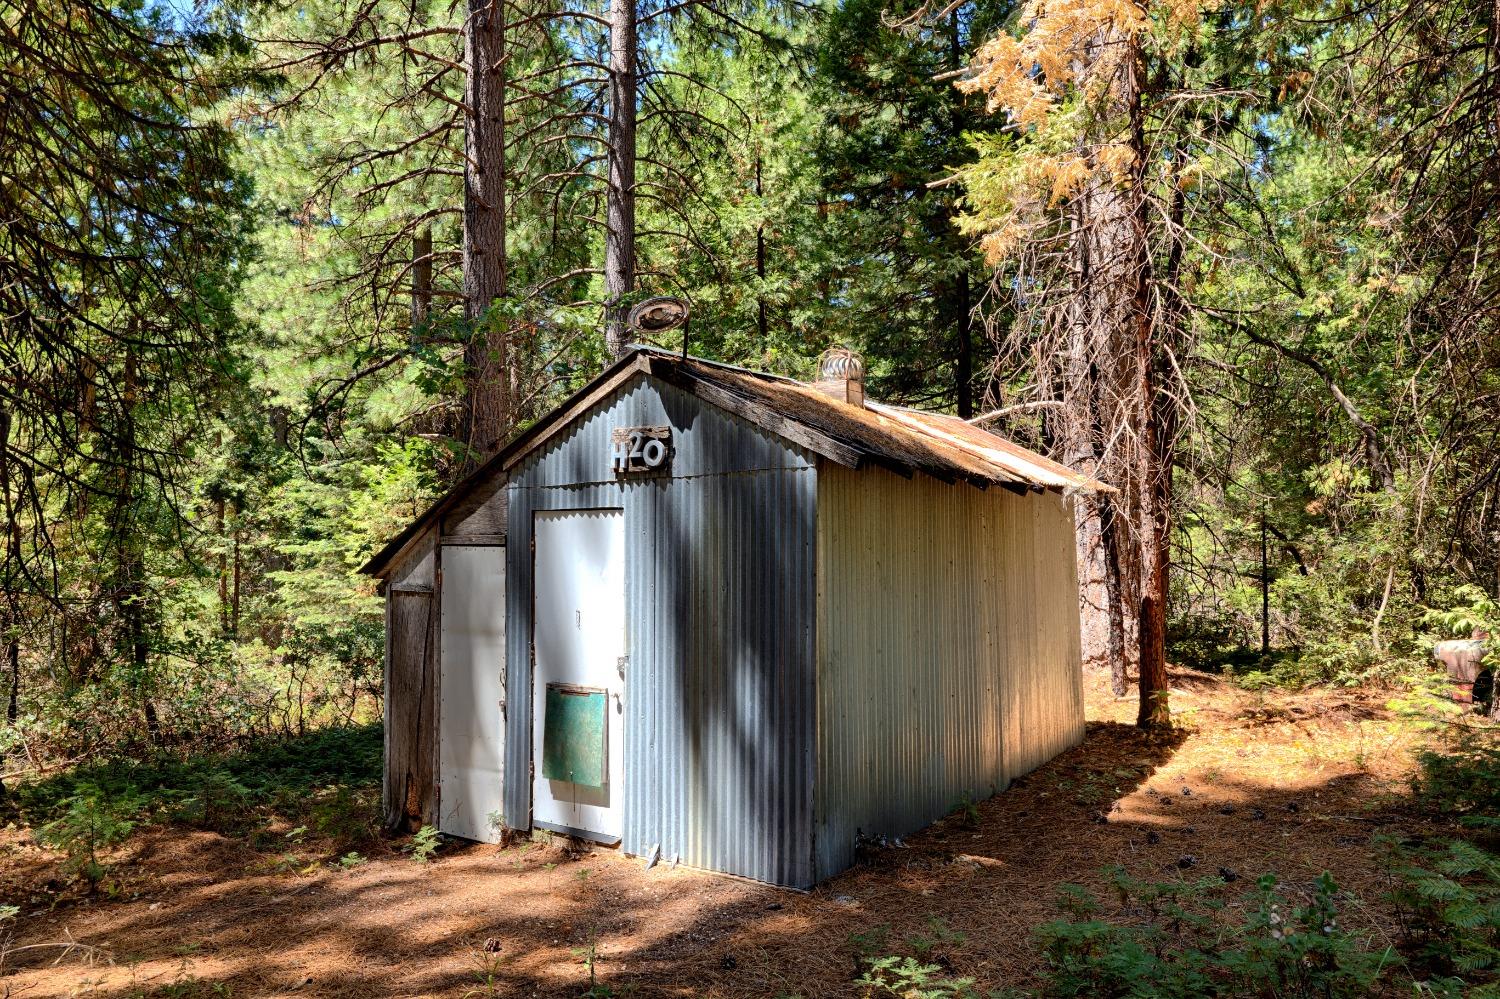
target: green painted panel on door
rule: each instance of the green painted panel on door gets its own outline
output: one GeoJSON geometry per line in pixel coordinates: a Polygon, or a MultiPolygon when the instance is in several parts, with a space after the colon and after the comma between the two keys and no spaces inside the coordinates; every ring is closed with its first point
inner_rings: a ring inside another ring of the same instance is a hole
{"type": "Polygon", "coordinates": [[[542,769],[542,776],[547,779],[567,781],[584,786],[601,787],[605,784],[606,762],[606,693],[601,689],[580,687],[568,684],[548,683],[545,694],[542,769]]]}

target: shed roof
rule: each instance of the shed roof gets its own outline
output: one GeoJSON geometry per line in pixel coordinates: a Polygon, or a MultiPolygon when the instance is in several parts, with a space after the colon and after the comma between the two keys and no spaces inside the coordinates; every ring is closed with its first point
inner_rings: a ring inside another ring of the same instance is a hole
{"type": "Polygon", "coordinates": [[[638,373],[646,373],[834,462],[853,468],[879,466],[908,477],[918,471],[946,482],[966,481],[982,489],[995,484],[1018,491],[1049,490],[1113,491],[1111,487],[955,417],[867,401],[863,408],[838,401],[794,379],[637,345],[629,353],[515,439],[448,492],[360,568],[362,573],[380,575],[407,545],[479,484],[507,471],[582,413],[638,373]]]}

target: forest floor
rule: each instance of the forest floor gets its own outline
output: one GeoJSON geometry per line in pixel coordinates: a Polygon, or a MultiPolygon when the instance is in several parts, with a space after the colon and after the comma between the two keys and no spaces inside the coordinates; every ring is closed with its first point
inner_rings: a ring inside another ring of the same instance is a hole
{"type": "Polygon", "coordinates": [[[1247,888],[1270,871],[1294,894],[1326,870],[1359,902],[1342,917],[1379,941],[1394,932],[1379,900],[1389,887],[1375,836],[1416,837],[1445,831],[1408,807],[1417,731],[1385,709],[1390,692],[1328,691],[1251,693],[1204,673],[1173,671],[1171,701],[1179,726],[1169,735],[1148,738],[1132,727],[1134,701],[1113,699],[1102,676],[1089,676],[1087,740],[994,798],[967,808],[807,894],[684,869],[653,868],[605,849],[575,854],[543,841],[507,847],[445,845],[430,864],[417,864],[393,842],[372,841],[366,861],[347,868],[324,860],[292,868],[241,839],[171,827],[147,828],[111,854],[115,897],[57,893],[58,859],[16,828],[0,835],[0,900],[21,904],[0,972],[0,996],[62,996],[577,997],[590,989],[590,954],[597,995],[852,996],[861,952],[915,955],[989,988],[1026,985],[1043,967],[1031,931],[1060,916],[1059,887],[1072,882],[1109,894],[1104,868],[1118,864],[1143,880],[1170,881],[1222,876],[1247,888]]]}

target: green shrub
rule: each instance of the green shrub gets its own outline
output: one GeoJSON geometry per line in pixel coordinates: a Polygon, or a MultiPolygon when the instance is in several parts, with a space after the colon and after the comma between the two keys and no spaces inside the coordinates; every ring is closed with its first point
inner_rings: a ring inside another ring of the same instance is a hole
{"type": "Polygon", "coordinates": [[[898,999],[979,999],[980,994],[975,990],[973,978],[950,979],[943,976],[943,970],[938,966],[924,964],[911,957],[888,956],[870,959],[856,983],[867,997],[889,996],[898,999]]]}
{"type": "Polygon", "coordinates": [[[1464,841],[1454,841],[1410,850],[1388,842],[1397,886],[1390,895],[1402,929],[1402,947],[1416,976],[1427,978],[1435,994],[1447,996],[1500,996],[1500,858],[1464,841]]]}
{"type": "Polygon", "coordinates": [[[92,888],[107,875],[107,867],[100,862],[99,853],[123,841],[137,825],[136,817],[144,805],[144,799],[137,796],[111,797],[91,785],[80,785],[74,795],[59,802],[59,816],[36,831],[36,839],[42,845],[65,852],[64,870],[67,875],[84,878],[92,888]]]}
{"type": "Polygon", "coordinates": [[[441,844],[441,838],[437,829],[429,825],[424,825],[414,834],[408,850],[414,862],[421,864],[428,863],[441,844]]]}
{"type": "Polygon", "coordinates": [[[1335,999],[1367,995],[1384,972],[1400,962],[1390,950],[1368,950],[1365,941],[1339,924],[1337,901],[1338,888],[1327,873],[1319,877],[1306,904],[1294,905],[1282,895],[1272,874],[1261,878],[1255,890],[1242,900],[1244,917],[1234,918],[1214,893],[1223,883],[1214,878],[1191,883],[1153,883],[1138,881],[1117,868],[1110,873],[1120,902],[1121,922],[1105,921],[1099,900],[1084,889],[1069,885],[1064,902],[1074,917],[1043,926],[1037,933],[1050,968],[1047,995],[1140,997],[1265,996],[1335,999]]]}
{"type": "MultiPolygon", "coordinates": [[[[1493,729],[1461,728],[1441,746],[1418,753],[1419,772],[1415,782],[1415,791],[1422,802],[1435,811],[1468,819],[1500,818],[1500,740],[1493,729]]],[[[1475,825],[1487,823],[1470,822],[1475,825]]]]}
{"type": "Polygon", "coordinates": [[[14,793],[23,819],[35,827],[53,823],[69,814],[80,795],[93,801],[113,815],[135,817],[150,813],[164,819],[237,836],[264,822],[269,812],[285,815],[330,837],[352,840],[370,833],[381,774],[382,733],[379,725],[324,730],[295,738],[257,742],[235,753],[178,755],[164,752],[141,759],[115,759],[85,766],[41,780],[17,785],[14,793]]]}

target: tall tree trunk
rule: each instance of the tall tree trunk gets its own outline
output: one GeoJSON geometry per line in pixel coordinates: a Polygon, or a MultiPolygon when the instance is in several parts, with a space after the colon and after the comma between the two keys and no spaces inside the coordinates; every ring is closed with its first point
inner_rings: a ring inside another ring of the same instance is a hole
{"type": "Polygon", "coordinates": [[[1108,660],[1110,668],[1111,690],[1115,697],[1124,697],[1128,691],[1124,603],[1120,532],[1120,524],[1113,497],[1106,495],[1098,498],[1100,513],[1100,535],[1105,558],[1108,607],[1108,660]]]}
{"type": "MultiPolygon", "coordinates": [[[[765,352],[768,348],[768,317],[764,291],[766,275],[766,248],[764,216],[757,223],[756,240],[756,271],[758,280],[757,301],[757,327],[760,351],[765,352]]],[[[762,157],[757,153],[755,164],[755,193],[758,199],[763,199],[762,157]]],[[[763,200],[758,210],[763,211],[763,200]]]]}
{"type": "Polygon", "coordinates": [[[637,13],[634,0],[611,0],[609,13],[610,29],[608,171],[605,265],[606,346],[611,356],[619,358],[624,353],[631,337],[625,323],[626,299],[633,290],[635,278],[635,202],[637,86],[637,13]]]}
{"type": "MultiPolygon", "coordinates": [[[[9,411],[0,409],[0,501],[3,505],[4,519],[5,553],[3,567],[0,571],[0,586],[4,587],[5,617],[0,623],[0,638],[4,644],[6,664],[9,676],[9,687],[6,712],[7,723],[13,726],[19,718],[20,667],[20,633],[21,619],[19,593],[21,582],[21,531],[12,490],[9,447],[12,419],[9,411]]],[[[0,797],[4,797],[4,787],[0,784],[0,797]]]]}
{"type": "MultiPolygon", "coordinates": [[[[974,416],[973,379],[973,324],[970,280],[967,270],[961,270],[954,281],[955,357],[954,371],[956,415],[966,420],[974,416]]],[[[964,61],[959,10],[956,6],[950,15],[948,26],[949,71],[956,72],[963,68],[964,61]]],[[[959,207],[956,200],[950,202],[948,218],[950,233],[956,235],[956,219],[959,207]]],[[[963,122],[956,109],[952,121],[954,131],[961,134],[963,122]]]]}
{"type": "MultiPolygon", "coordinates": [[[[1100,464],[1102,443],[1109,437],[1103,426],[1107,397],[1100,383],[1107,373],[1095,360],[1102,351],[1099,313],[1107,313],[1112,258],[1105,247],[1104,267],[1095,268],[1096,242],[1111,223],[1106,213],[1114,199],[1091,189],[1080,195],[1072,222],[1073,281],[1067,321],[1066,353],[1059,381],[1063,405],[1050,422],[1063,463],[1088,475],[1106,477],[1100,464]]],[[[1103,533],[1105,509],[1103,498],[1080,495],[1075,502],[1075,554],[1077,565],[1082,656],[1085,666],[1110,668],[1114,673],[1124,669],[1123,643],[1113,642],[1112,626],[1120,611],[1121,588],[1112,571],[1103,533]]]]}
{"type": "Polygon", "coordinates": [[[491,305],[507,294],[506,201],[506,29],[503,0],[470,0],[465,36],[465,53],[467,66],[463,272],[465,318],[474,327],[465,351],[466,391],[460,438],[467,449],[467,464],[471,467],[497,451],[512,427],[511,365],[508,321],[490,313],[491,305]]]}
{"type": "Polygon", "coordinates": [[[226,540],[226,500],[221,496],[215,502],[215,521],[216,535],[220,548],[217,559],[218,594],[220,625],[221,634],[228,634],[230,629],[229,560],[229,552],[222,547],[226,540]]]}
{"type": "MultiPolygon", "coordinates": [[[[418,346],[419,333],[430,315],[432,296],[433,261],[432,256],[432,227],[426,226],[413,237],[411,270],[412,278],[410,328],[410,342],[413,347],[418,346]]],[[[503,244],[505,236],[503,224],[500,238],[503,244]]],[[[500,283],[504,284],[503,263],[500,283]]]]}
{"type": "Polygon", "coordinates": [[[149,640],[147,631],[145,561],[137,525],[134,408],[138,399],[138,369],[134,350],[127,344],[123,360],[123,415],[115,436],[115,452],[118,468],[113,525],[116,564],[115,609],[123,623],[130,655],[132,684],[140,699],[145,729],[150,744],[157,745],[161,742],[160,722],[152,698],[149,640]]]}
{"type": "Polygon", "coordinates": [[[235,514],[235,523],[232,540],[232,585],[230,609],[230,634],[238,636],[239,631],[241,595],[242,561],[240,542],[239,510],[236,505],[235,514]]]}
{"type": "Polygon", "coordinates": [[[955,279],[954,303],[956,343],[954,372],[956,412],[959,417],[966,420],[974,416],[972,309],[969,278],[967,272],[960,272],[955,279]]]}
{"type": "Polygon", "coordinates": [[[1131,39],[1131,51],[1123,70],[1130,124],[1130,145],[1135,160],[1129,197],[1132,204],[1129,255],[1133,299],[1131,307],[1137,385],[1130,396],[1136,455],[1135,486],[1139,504],[1140,562],[1140,594],[1137,612],[1140,699],[1137,724],[1143,728],[1170,724],[1166,662],[1166,628],[1169,585],[1169,539],[1172,465],[1170,451],[1175,434],[1175,406],[1168,395],[1160,391],[1164,348],[1154,309],[1151,261],[1148,237],[1150,222],[1145,183],[1147,149],[1143,97],[1145,55],[1138,39],[1131,39]]]}

